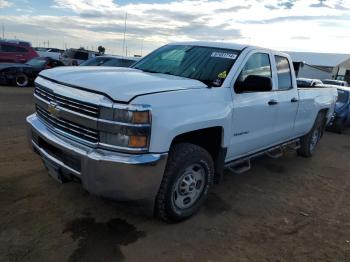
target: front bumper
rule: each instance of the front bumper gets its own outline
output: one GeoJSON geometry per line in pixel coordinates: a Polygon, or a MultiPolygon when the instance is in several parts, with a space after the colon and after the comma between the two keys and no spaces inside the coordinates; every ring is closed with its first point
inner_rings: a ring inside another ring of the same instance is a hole
{"type": "Polygon", "coordinates": [[[35,152],[41,156],[46,163],[48,161],[59,167],[59,171],[63,177],[77,178],[81,181],[84,188],[92,194],[124,202],[130,203],[150,213],[153,212],[154,203],[164,172],[167,159],[167,154],[144,154],[136,155],[126,154],[93,148],[91,148],[66,138],[54,132],[38,118],[36,113],[27,117],[27,133],[30,144],[35,152]]]}

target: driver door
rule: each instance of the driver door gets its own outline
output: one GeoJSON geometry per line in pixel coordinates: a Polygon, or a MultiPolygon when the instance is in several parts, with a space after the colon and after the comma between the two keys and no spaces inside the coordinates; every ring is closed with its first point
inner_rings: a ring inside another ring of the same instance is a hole
{"type": "MultiPolygon", "coordinates": [[[[275,125],[276,125],[277,115],[276,105],[277,99],[275,90],[265,91],[259,91],[259,82],[256,82],[256,90],[247,92],[243,90],[237,91],[237,88],[234,88],[233,103],[233,110],[232,129],[230,145],[228,152],[228,160],[232,160],[267,148],[278,142],[275,125]]],[[[265,51],[260,52],[254,51],[247,56],[239,75],[235,82],[235,86],[246,79],[249,76],[260,76],[272,79],[271,54],[265,51]]]]}

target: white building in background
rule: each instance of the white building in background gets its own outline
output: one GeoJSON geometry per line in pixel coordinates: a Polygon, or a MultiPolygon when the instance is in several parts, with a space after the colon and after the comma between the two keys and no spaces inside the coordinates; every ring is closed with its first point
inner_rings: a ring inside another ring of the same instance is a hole
{"type": "Polygon", "coordinates": [[[350,59],[347,59],[335,67],[334,67],[333,71],[333,75],[334,79],[345,81],[347,81],[350,85],[350,59]]]}
{"type": "Polygon", "coordinates": [[[334,68],[346,60],[350,58],[350,54],[323,53],[301,52],[286,52],[291,56],[297,76],[301,78],[322,79],[320,80],[336,78],[336,76],[332,74],[334,68]]]}

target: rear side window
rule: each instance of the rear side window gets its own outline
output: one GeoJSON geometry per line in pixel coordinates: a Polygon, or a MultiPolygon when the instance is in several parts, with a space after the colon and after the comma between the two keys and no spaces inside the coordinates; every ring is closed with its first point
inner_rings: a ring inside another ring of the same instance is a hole
{"type": "Polygon", "coordinates": [[[15,52],[17,51],[16,46],[3,44],[1,46],[1,51],[4,52],[15,52]]]}
{"type": "Polygon", "coordinates": [[[123,67],[128,67],[135,63],[135,61],[134,60],[122,59],[112,59],[103,64],[104,66],[108,66],[123,67]]]}
{"type": "Polygon", "coordinates": [[[290,65],[288,59],[284,57],[280,56],[275,56],[276,65],[277,69],[278,81],[278,89],[281,90],[287,90],[292,89],[292,81],[290,65]]]}
{"type": "Polygon", "coordinates": [[[16,52],[24,53],[27,52],[27,49],[22,47],[16,47],[16,52]]]}
{"type": "Polygon", "coordinates": [[[89,54],[86,52],[79,52],[79,51],[75,53],[74,58],[74,59],[83,60],[87,60],[89,58],[89,54]]]}
{"type": "Polygon", "coordinates": [[[12,52],[23,53],[27,52],[27,49],[26,48],[14,45],[11,45],[1,44],[1,51],[4,52],[12,52]]]}

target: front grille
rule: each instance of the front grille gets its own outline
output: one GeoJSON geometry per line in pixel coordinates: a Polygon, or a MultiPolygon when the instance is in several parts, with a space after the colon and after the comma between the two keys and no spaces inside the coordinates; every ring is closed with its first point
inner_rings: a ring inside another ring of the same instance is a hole
{"type": "Polygon", "coordinates": [[[64,132],[73,136],[84,140],[93,143],[97,143],[99,140],[99,135],[98,131],[93,129],[87,128],[85,127],[64,119],[54,116],[51,114],[46,110],[37,105],[36,107],[36,111],[39,117],[43,120],[48,124],[53,127],[64,132]]]}
{"type": "Polygon", "coordinates": [[[71,98],[56,94],[50,90],[43,87],[37,84],[34,93],[41,98],[45,100],[49,103],[51,102],[56,104],[63,108],[65,108],[78,113],[89,116],[97,118],[99,117],[99,106],[98,106],[88,103],[76,100],[71,98]]]}

